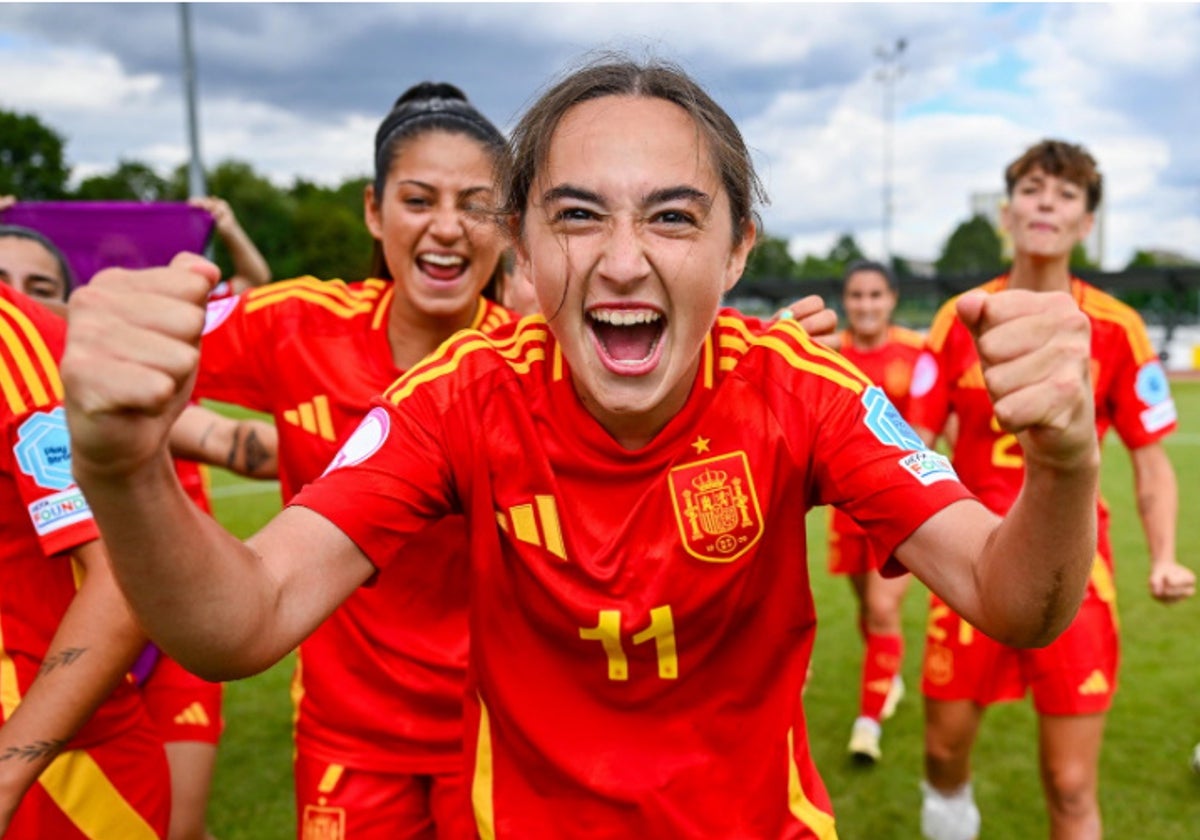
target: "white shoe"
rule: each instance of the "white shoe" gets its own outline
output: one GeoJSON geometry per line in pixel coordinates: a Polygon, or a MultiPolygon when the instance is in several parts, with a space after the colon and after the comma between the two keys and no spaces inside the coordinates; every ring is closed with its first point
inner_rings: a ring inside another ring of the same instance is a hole
{"type": "Polygon", "coordinates": [[[946,796],[921,779],[920,786],[923,796],[921,816],[921,833],[926,840],[977,840],[981,824],[981,817],[973,798],[972,788],[969,782],[953,795],[946,796]]]}
{"type": "Polygon", "coordinates": [[[894,676],[892,684],[885,699],[881,714],[881,720],[889,720],[894,714],[898,705],[905,695],[905,685],[902,677],[898,674],[894,676]]]}
{"type": "Polygon", "coordinates": [[[1200,742],[1194,748],[1191,754],[1190,763],[1192,769],[1195,773],[1200,774],[1200,742]]]}
{"type": "Polygon", "coordinates": [[[858,717],[854,723],[850,740],[848,746],[848,752],[858,761],[873,764],[881,759],[880,739],[881,735],[881,726],[877,721],[866,717],[858,717]]]}

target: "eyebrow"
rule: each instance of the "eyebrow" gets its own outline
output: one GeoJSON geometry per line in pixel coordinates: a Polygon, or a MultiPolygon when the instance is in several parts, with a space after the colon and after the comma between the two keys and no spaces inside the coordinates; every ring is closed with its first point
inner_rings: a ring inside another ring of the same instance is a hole
{"type": "MultiPolygon", "coordinates": [[[[690,186],[680,185],[655,190],[644,196],[641,203],[645,205],[653,205],[681,200],[695,202],[708,209],[712,204],[712,197],[700,190],[690,186]]],[[[542,197],[544,204],[559,200],[572,199],[591,203],[601,206],[606,206],[606,202],[599,194],[583,188],[568,184],[556,186],[546,191],[542,197]]]]}
{"type": "MultiPolygon", "coordinates": [[[[397,184],[413,186],[428,191],[433,192],[437,192],[437,187],[428,183],[415,179],[402,179],[397,184]]],[[[494,188],[489,184],[481,184],[468,187],[458,191],[456,195],[463,196],[479,192],[491,191],[494,188]]]]}

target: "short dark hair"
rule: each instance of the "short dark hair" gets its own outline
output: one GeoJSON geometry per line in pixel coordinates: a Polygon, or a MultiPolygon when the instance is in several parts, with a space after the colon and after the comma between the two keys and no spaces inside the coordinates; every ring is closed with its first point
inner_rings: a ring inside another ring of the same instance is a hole
{"type": "Polygon", "coordinates": [[[885,279],[889,288],[893,291],[898,291],[898,283],[893,271],[881,262],[865,259],[860,259],[851,262],[846,268],[842,278],[842,287],[843,293],[846,284],[853,275],[860,272],[876,272],[882,275],[885,279]]]}
{"type": "Polygon", "coordinates": [[[0,239],[7,238],[15,238],[33,241],[43,247],[56,261],[64,285],[63,300],[67,298],[75,285],[75,278],[69,264],[61,250],[47,237],[38,231],[23,226],[0,224],[0,239]]]}
{"type": "Polygon", "coordinates": [[[1006,192],[1011,197],[1016,184],[1020,179],[1036,168],[1050,175],[1064,179],[1086,190],[1087,210],[1093,213],[1102,200],[1103,179],[1095,159],[1083,146],[1056,139],[1044,139],[1026,150],[1021,156],[1007,166],[1005,170],[1006,192]]]}

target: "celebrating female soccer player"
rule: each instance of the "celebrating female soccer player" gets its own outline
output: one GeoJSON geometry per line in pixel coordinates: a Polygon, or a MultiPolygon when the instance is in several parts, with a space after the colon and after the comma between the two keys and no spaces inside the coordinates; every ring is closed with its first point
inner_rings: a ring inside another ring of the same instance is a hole
{"type": "Polygon", "coordinates": [[[877,388],[788,320],[760,334],[742,316],[719,312],[720,297],[737,282],[754,239],[756,180],[747,150],[733,121],[689,77],[669,66],[605,61],[572,74],[540,97],[515,130],[515,159],[501,180],[505,213],[521,270],[528,272],[543,312],[493,336],[462,331],[400,378],[377,402],[325,472],[245,546],[187,507],[163,453],[164,426],[190,392],[205,296],[216,267],[187,254],[165,269],[105,273],[74,300],[66,371],[77,475],[104,530],[120,578],[152,636],[190,667],[214,677],[253,673],[276,661],[380,568],[414,580],[444,558],[410,550],[414,541],[448,514],[460,514],[470,547],[471,649],[467,699],[470,790],[478,832],[485,837],[829,837],[834,832],[829,802],[809,757],[800,696],[815,620],[805,559],[803,512],[814,504],[836,503],[869,528],[881,556],[894,555],[976,625],[1014,644],[1045,644],[1069,621],[1082,595],[1094,541],[1098,455],[1088,383],[1086,321],[1066,295],[1045,299],[1019,293],[963,299],[959,312],[976,330],[1003,420],[1033,454],[1023,494],[1004,521],[990,513],[955,480],[945,460],[924,449],[877,388]]]}
{"type": "MultiPolygon", "coordinates": [[[[1101,820],[1097,796],[1098,762],[1106,713],[1116,688],[1118,641],[1107,508],[1097,494],[1098,546],[1083,607],[1069,628],[1052,645],[1040,650],[1013,650],[934,594],[928,626],[922,688],[926,698],[926,776],[921,824],[926,837],[936,840],[973,840],[981,824],[970,786],[970,752],[986,705],[1021,698],[1031,687],[1039,721],[1041,775],[1049,808],[1052,839],[1100,838],[1101,820]]],[[[1014,258],[1011,271],[982,287],[993,297],[1018,288],[1035,294],[1037,301],[1066,295],[1091,325],[1090,360],[1098,437],[1113,426],[1131,453],[1139,510],[1151,555],[1150,592],[1166,603],[1192,595],[1195,575],[1175,560],[1176,478],[1160,442],[1177,424],[1166,376],[1135,311],[1070,274],[1071,250],[1089,234],[1103,183],[1092,156],[1080,146],[1049,139],[1030,148],[1004,171],[1009,201],[1002,220],[1013,240],[1014,258]]],[[[965,483],[991,509],[1002,516],[1013,504],[1041,455],[1003,423],[1003,406],[989,390],[971,334],[951,301],[936,316],[912,387],[912,418],[928,440],[939,434],[950,411],[959,417],[953,460],[965,483]]]]}
{"type": "MultiPolygon", "coordinates": [[[[865,644],[860,693],[860,710],[852,730],[848,751],[859,760],[874,762],[880,760],[881,721],[891,716],[905,689],[900,675],[903,650],[901,607],[909,578],[904,576],[883,577],[878,570],[887,557],[874,557],[869,536],[847,515],[831,507],[829,561],[831,573],[849,576],[859,607],[859,625],[865,644]]],[[[840,352],[882,389],[902,417],[907,417],[908,393],[913,367],[924,341],[918,333],[891,324],[891,316],[898,301],[898,286],[889,268],[877,262],[858,261],[848,267],[843,281],[842,298],[848,325],[838,341],[840,352]]]]}

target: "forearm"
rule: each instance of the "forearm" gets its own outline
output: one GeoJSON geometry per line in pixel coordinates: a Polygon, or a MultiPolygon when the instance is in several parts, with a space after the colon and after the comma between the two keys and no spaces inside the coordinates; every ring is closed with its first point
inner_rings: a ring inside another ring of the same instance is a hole
{"type": "Polygon", "coordinates": [[[278,446],[277,432],[272,424],[252,419],[237,421],[200,406],[190,405],[172,427],[169,443],[173,456],[224,468],[245,476],[255,478],[273,478],[278,476],[277,450],[278,446]]]}
{"type": "Polygon", "coordinates": [[[41,670],[10,719],[0,727],[0,802],[14,806],[33,782],[118,685],[147,641],[107,570],[92,568],[65,614],[48,649],[41,670]]]}
{"type": "Polygon", "coordinates": [[[1138,469],[1135,473],[1137,504],[1138,513],[1147,543],[1151,564],[1174,562],[1176,558],[1176,534],[1178,511],[1178,486],[1174,471],[1169,468],[1151,472],[1138,469]]]}
{"type": "Polygon", "coordinates": [[[980,592],[985,595],[981,607],[993,638],[1017,646],[1041,646],[1052,640],[1071,622],[1083,598],[1095,554],[1097,533],[1096,505],[1099,464],[1098,452],[1071,471],[1027,464],[1024,484],[1016,502],[985,544],[976,568],[980,592]]]}
{"type": "MultiPolygon", "coordinates": [[[[223,240],[232,260],[235,275],[240,278],[246,289],[270,283],[271,273],[266,260],[242,228],[238,227],[223,240]]],[[[245,290],[237,288],[238,292],[245,290]]]]}
{"type": "Polygon", "coordinates": [[[103,534],[118,582],[148,634],[168,654],[190,670],[209,679],[231,679],[258,672],[283,656],[291,645],[272,645],[278,591],[255,553],[190,503],[165,454],[130,474],[93,474],[77,469],[77,478],[103,534]]]}

